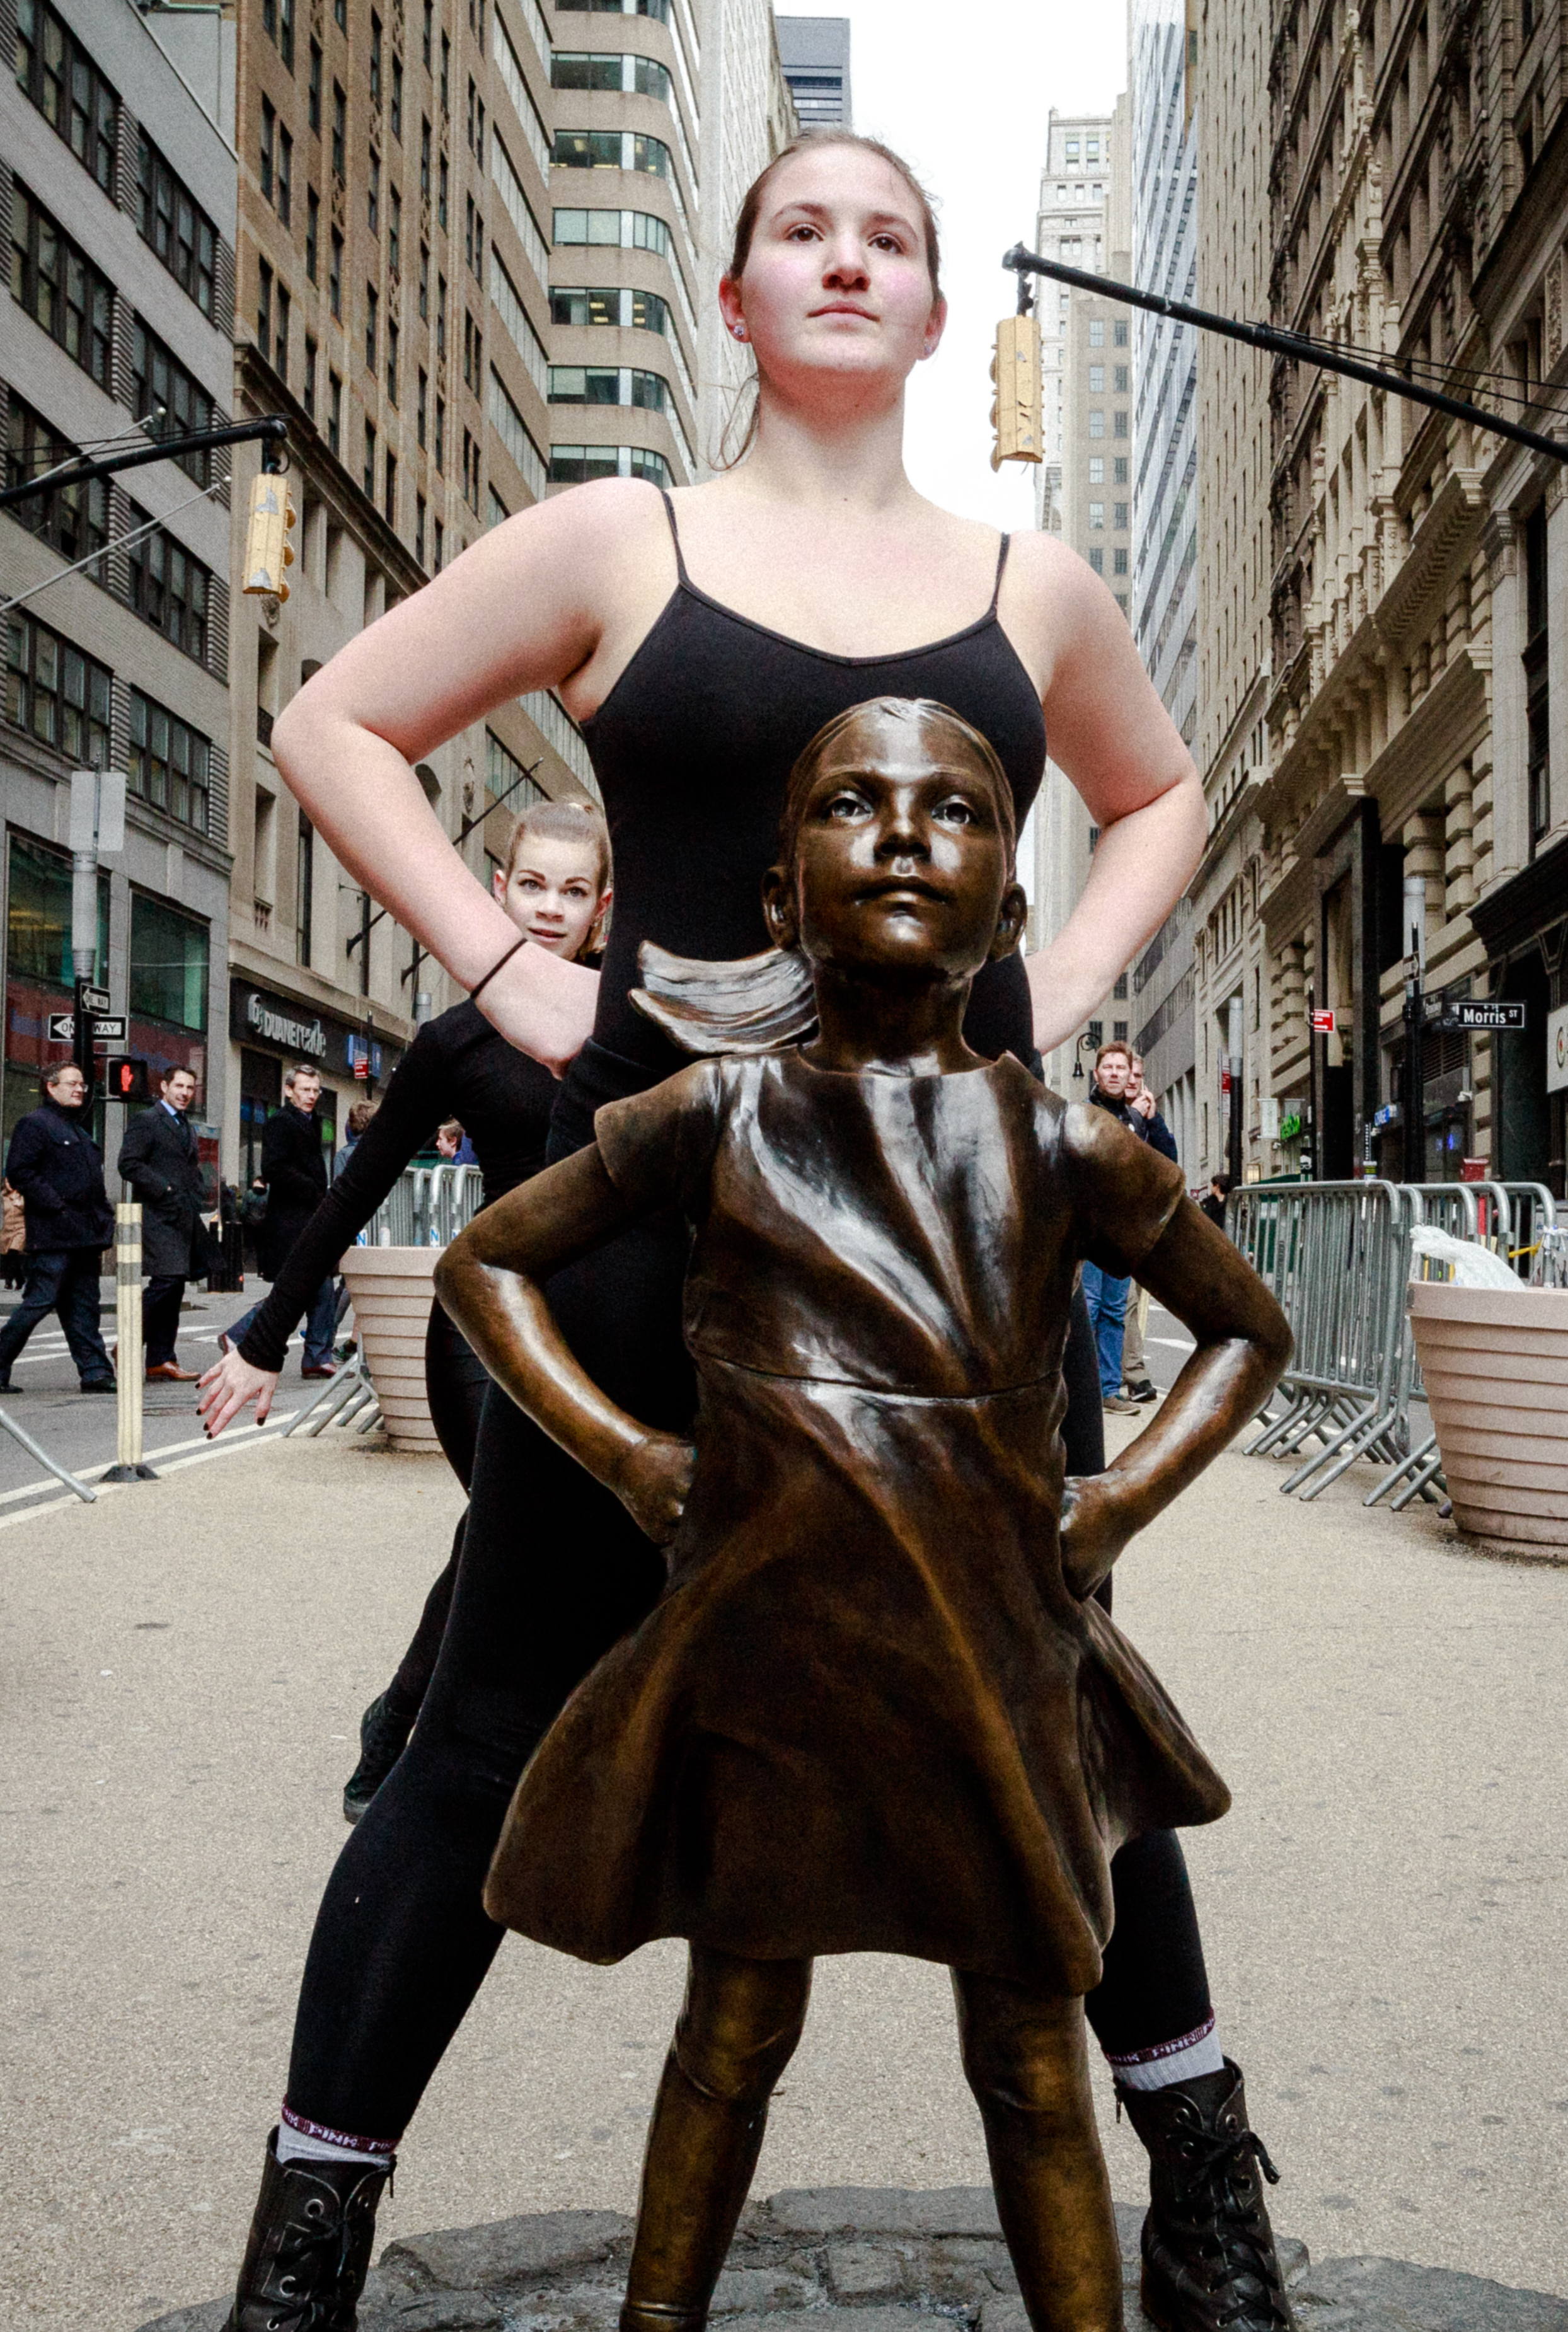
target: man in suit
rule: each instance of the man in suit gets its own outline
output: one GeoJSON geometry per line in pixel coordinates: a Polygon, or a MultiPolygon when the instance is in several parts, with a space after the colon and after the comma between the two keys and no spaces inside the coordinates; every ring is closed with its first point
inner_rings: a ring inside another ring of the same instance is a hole
{"type": "Polygon", "coordinates": [[[114,1371],[99,1327],[100,1257],[114,1237],[114,1215],[105,1190],[101,1156],[85,1124],[86,1084],[81,1067],[68,1062],[47,1072],[41,1106],[20,1120],[12,1137],[6,1168],[8,1180],[21,1193],[25,1208],[27,1274],[23,1297],[0,1334],[0,1391],[10,1391],[10,1370],[34,1327],[53,1309],[58,1314],[84,1393],[114,1392],[114,1371]]]}
{"type": "Polygon", "coordinates": [[[143,1264],[149,1276],[142,1305],[147,1379],[190,1382],[199,1372],[181,1368],[175,1349],[186,1280],[208,1269],[210,1239],[203,1216],[206,1189],[187,1114],[196,1096],[196,1080],[190,1069],[177,1068],[160,1079],[160,1101],[131,1123],[120,1146],[117,1169],[143,1207],[143,1264]]]}
{"type": "MultiPolygon", "coordinates": [[[[259,1257],[263,1276],[274,1280],[328,1189],[328,1169],[317,1105],[320,1095],[320,1073],[311,1065],[292,1067],[283,1080],[284,1105],[269,1119],[263,1130],[260,1181],[267,1190],[266,1213],[260,1229],[259,1257]]],[[[337,1283],[330,1274],[311,1296],[305,1316],[303,1376],[322,1379],[334,1373],[331,1354],[337,1320],[337,1283]]],[[[237,1349],[260,1307],[259,1304],[233,1324],[220,1341],[224,1350],[237,1349]]]]}

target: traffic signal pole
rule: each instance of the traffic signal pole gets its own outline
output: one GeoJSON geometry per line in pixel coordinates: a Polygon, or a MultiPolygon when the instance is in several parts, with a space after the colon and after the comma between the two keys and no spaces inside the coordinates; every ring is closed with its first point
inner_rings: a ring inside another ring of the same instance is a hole
{"type": "Polygon", "coordinates": [[[260,440],[280,446],[286,443],[288,423],[283,416],[265,416],[254,421],[145,442],[120,454],[72,463],[53,469],[35,479],[24,480],[0,492],[0,511],[11,508],[24,501],[161,460],[177,460],[186,454],[260,440]]]}

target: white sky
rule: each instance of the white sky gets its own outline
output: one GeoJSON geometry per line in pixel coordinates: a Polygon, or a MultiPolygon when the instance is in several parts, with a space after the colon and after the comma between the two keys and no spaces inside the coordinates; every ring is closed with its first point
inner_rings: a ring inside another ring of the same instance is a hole
{"type": "Polygon", "coordinates": [[[948,508],[1005,529],[1033,525],[1033,467],[1016,463],[991,473],[989,370],[996,322],[1013,309],[1015,278],[999,264],[1002,253],[1019,239],[1031,248],[1048,110],[1108,112],[1127,81],[1124,11],[1109,0],[970,0],[967,7],[927,0],[785,0],[779,13],[846,14],[852,24],[851,71],[855,128],[885,140],[910,161],[936,199],[943,245],[942,275],[951,311],[945,339],[936,358],[916,370],[910,390],[907,465],[916,487],[948,508]]]}

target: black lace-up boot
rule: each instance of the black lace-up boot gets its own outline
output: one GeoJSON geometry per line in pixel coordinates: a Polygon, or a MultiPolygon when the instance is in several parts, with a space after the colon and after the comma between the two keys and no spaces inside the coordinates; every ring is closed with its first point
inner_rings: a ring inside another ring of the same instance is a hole
{"type": "Polygon", "coordinates": [[[278,2164],[275,2128],[267,2142],[263,2176],[233,2308],[223,2332],[357,2332],[359,2299],[370,2264],[377,2205],[396,2165],[390,2157],[384,2165],[301,2160],[278,2164]]]}
{"type": "Polygon", "coordinates": [[[343,1802],[345,1821],[356,1824],[399,1758],[410,1736],[417,1708],[406,1713],[397,1699],[395,1687],[390,1687],[370,1702],[362,1714],[360,1728],[361,1758],[345,1788],[343,1802]]]}
{"type": "Polygon", "coordinates": [[[1143,2229],[1142,2301],[1145,2312],[1162,2332],[1295,2332],[1259,2174],[1276,2184],[1277,2174],[1263,2144],[1248,2126],[1241,2071],[1229,2058],[1220,2071],[1150,2092],[1117,2088],[1117,2096],[1151,2159],[1151,2207],[1143,2229]]]}

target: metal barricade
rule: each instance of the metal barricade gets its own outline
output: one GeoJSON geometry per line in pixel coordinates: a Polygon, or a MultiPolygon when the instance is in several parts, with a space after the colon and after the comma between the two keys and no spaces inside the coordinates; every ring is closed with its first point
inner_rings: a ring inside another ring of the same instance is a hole
{"type": "Polygon", "coordinates": [[[1299,1455],[1313,1438],[1322,1445],[1290,1474],[1281,1489],[1315,1498],[1361,1457],[1401,1461],[1408,1451],[1408,1428],[1400,1399],[1404,1290],[1416,1206],[1402,1187],[1381,1180],[1358,1182],[1247,1186],[1230,1195],[1226,1228],[1282,1305],[1296,1337],[1296,1352],[1276,1395],[1285,1404],[1248,1448],[1247,1455],[1299,1455]]]}
{"type": "Polygon", "coordinates": [[[483,1204],[483,1175],[478,1166],[444,1162],[438,1166],[406,1168],[361,1235],[359,1245],[396,1247],[447,1246],[473,1218],[483,1204]]]}
{"type": "Polygon", "coordinates": [[[1547,1188],[1535,1182],[1508,1182],[1502,1186],[1509,1198],[1513,1211],[1510,1257],[1523,1280],[1535,1285],[1563,1284],[1544,1275],[1549,1267],[1547,1261],[1558,1248],[1559,1231],[1556,1203],[1547,1188]]]}

